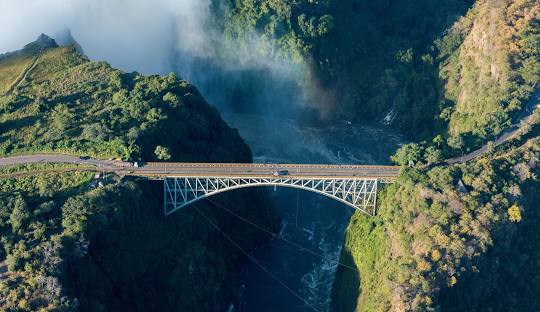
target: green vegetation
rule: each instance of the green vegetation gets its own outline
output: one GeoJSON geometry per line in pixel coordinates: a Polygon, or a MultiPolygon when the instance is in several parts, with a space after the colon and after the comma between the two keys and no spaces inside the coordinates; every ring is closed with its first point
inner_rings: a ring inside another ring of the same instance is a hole
{"type": "Polygon", "coordinates": [[[0,67],[0,94],[4,94],[10,90],[14,84],[25,70],[27,68],[32,64],[33,57],[27,54],[23,54],[8,59],[1,62],[0,67]]]}
{"type": "Polygon", "coordinates": [[[540,77],[540,8],[535,0],[520,0],[518,1],[478,1],[472,10],[449,30],[448,34],[437,43],[442,49],[442,54],[445,58],[441,67],[440,75],[445,83],[446,108],[443,110],[449,122],[448,134],[455,135],[462,134],[475,136],[481,138],[489,138],[497,135],[512,122],[512,118],[523,108],[540,77]],[[462,40],[458,47],[451,41],[462,40]]]}
{"type": "Polygon", "coordinates": [[[524,107],[540,76],[540,12],[535,0],[504,1],[478,0],[471,9],[472,1],[462,0],[429,1],[425,0],[380,2],[363,0],[297,1],[228,1],[232,11],[225,24],[225,34],[229,41],[270,56],[307,65],[306,85],[322,90],[331,95],[332,101],[322,101],[318,91],[312,101],[324,112],[334,112],[336,118],[357,119],[382,119],[389,111],[396,115],[394,125],[412,138],[429,140],[437,133],[441,133],[457,151],[461,139],[470,147],[497,135],[514,121],[524,107]],[[253,40],[259,33],[262,40],[253,40]]]}
{"type": "Polygon", "coordinates": [[[325,112],[335,112],[331,117],[362,120],[382,119],[390,110],[396,114],[395,125],[408,135],[415,137],[428,137],[435,128],[443,128],[442,121],[436,118],[440,111],[439,105],[443,92],[438,76],[439,52],[433,43],[436,38],[467,10],[470,4],[468,0],[450,0],[433,2],[428,0],[372,1],[363,0],[295,1],[274,0],[270,1],[239,1],[229,0],[232,11],[225,25],[225,33],[230,41],[251,47],[255,35],[259,33],[263,40],[256,50],[271,56],[307,65],[309,72],[305,79],[307,85],[331,95],[331,101],[321,101],[318,91],[311,101],[325,112]]]}
{"type": "MultiPolygon", "coordinates": [[[[248,250],[265,239],[264,235],[234,218],[203,202],[164,218],[163,213],[163,190],[160,182],[102,176],[96,181],[92,172],[46,173],[50,169],[73,169],[74,165],[37,164],[2,168],[0,186],[0,311],[170,311],[225,310],[236,287],[234,273],[243,255],[208,224],[199,211],[228,232],[244,248],[248,250]],[[4,175],[30,171],[42,172],[32,176],[8,177],[4,175]]],[[[0,60],[1,88],[11,88],[11,81],[18,80],[11,92],[0,97],[0,155],[34,152],[63,152],[109,158],[184,161],[224,161],[251,162],[251,153],[238,134],[221,120],[216,110],[207,105],[194,87],[172,74],[167,76],[143,76],[136,73],[123,73],[102,62],[90,62],[71,47],[27,49],[0,60]],[[16,71],[25,71],[22,80],[16,71]]],[[[268,228],[273,228],[277,221],[263,201],[264,196],[248,191],[221,195],[221,201],[234,211],[268,228]]]]}
{"type": "MultiPolygon", "coordinates": [[[[492,154],[469,163],[429,169],[404,169],[397,182],[384,189],[379,198],[378,215],[373,218],[358,214],[353,217],[347,232],[343,258],[352,258],[360,273],[360,297],[357,308],[361,311],[407,310],[424,311],[438,306],[442,311],[490,311],[494,310],[531,311],[539,306],[537,295],[522,296],[540,289],[540,283],[529,273],[538,271],[538,252],[537,239],[539,222],[537,204],[540,198],[534,190],[540,187],[539,177],[540,138],[535,137],[502,157],[492,154]],[[507,285],[504,290],[491,285],[507,285]],[[520,302],[516,307],[511,302],[520,302]],[[528,236],[519,235],[525,232],[528,236]]],[[[349,311],[340,301],[350,302],[352,298],[342,298],[337,294],[336,305],[340,311],[349,311]]],[[[339,272],[335,294],[347,285],[339,282],[345,272],[339,272]]]]}
{"type": "MultiPolygon", "coordinates": [[[[153,153],[157,146],[167,147],[172,157],[183,160],[193,160],[206,151],[199,141],[222,139],[231,149],[221,149],[220,160],[229,162],[235,149],[240,154],[249,154],[248,147],[228,138],[236,136],[235,131],[225,126],[215,110],[207,105],[194,87],[172,74],[165,76],[143,76],[136,73],[127,74],[111,68],[108,64],[101,62],[90,62],[71,47],[48,49],[37,56],[37,61],[25,80],[8,96],[0,97],[0,155],[42,152],[57,152],[91,156],[103,158],[138,159],[152,160],[158,157],[153,153]],[[174,132],[180,132],[186,135],[178,136],[174,132]]],[[[0,71],[3,64],[13,62],[9,58],[0,62],[0,71]]]]}
{"type": "MultiPolygon", "coordinates": [[[[540,255],[538,243],[540,222],[538,204],[540,144],[540,113],[536,113],[511,140],[496,147],[492,140],[506,128],[523,116],[522,111],[538,104],[528,101],[540,77],[540,8],[537,1],[500,1],[478,0],[469,11],[432,43],[427,60],[435,66],[436,78],[427,80],[441,88],[435,97],[430,98],[431,109],[417,112],[432,120],[422,141],[406,144],[391,158],[395,163],[406,166],[413,164],[413,168],[404,168],[396,183],[384,188],[378,199],[378,215],[373,218],[358,214],[353,217],[347,231],[341,259],[360,270],[359,277],[339,267],[334,287],[334,306],[338,311],[536,311],[540,306],[536,293],[540,290],[540,280],[533,272],[538,272],[540,255]],[[486,154],[465,164],[441,165],[441,160],[466,154],[478,148],[480,144],[486,144],[486,154]]],[[[409,108],[409,113],[415,114],[414,105],[409,108]]],[[[410,58],[406,52],[401,58],[410,58]]]]}
{"type": "MultiPolygon", "coordinates": [[[[357,268],[361,274],[339,267],[334,288],[334,304],[337,311],[538,311],[540,240],[539,180],[540,148],[540,114],[531,120],[523,133],[497,147],[493,141],[506,128],[520,119],[525,108],[533,108],[529,99],[540,78],[540,7],[537,0],[407,0],[385,1],[353,0],[227,0],[228,14],[216,17],[235,56],[242,58],[244,50],[301,65],[304,84],[323,113],[349,120],[381,120],[395,115],[392,125],[417,141],[400,148],[391,159],[404,167],[397,182],[380,191],[377,216],[354,215],[348,228],[341,261],[357,268]],[[487,154],[466,164],[441,165],[441,160],[465,154],[486,143],[487,154]]],[[[225,310],[234,285],[234,268],[241,255],[198,215],[198,208],[223,228],[235,229],[229,234],[246,249],[266,237],[203,203],[179,212],[166,220],[161,216],[161,186],[134,180],[118,181],[110,176],[93,182],[91,173],[78,172],[0,180],[0,266],[7,265],[7,278],[0,281],[0,310],[97,311],[225,310]]],[[[115,70],[105,63],[90,61],[70,47],[45,49],[37,44],[0,59],[0,155],[45,152],[58,152],[126,160],[207,161],[251,161],[250,151],[235,131],[226,126],[193,86],[175,76],[147,76],[115,70]]],[[[224,199],[239,213],[271,229],[276,222],[257,194],[243,192],[242,200],[233,193],[224,199]]],[[[7,168],[4,173],[49,168],[45,167],[7,168]]]]}
{"type": "Polygon", "coordinates": [[[95,170],[94,166],[87,165],[71,164],[44,163],[38,163],[34,164],[30,164],[0,167],[0,176],[12,174],[17,173],[30,173],[44,171],[59,170],[59,171],[63,170],[76,169],[83,171],[86,169],[91,170],[95,170]]]}
{"type": "Polygon", "coordinates": [[[163,160],[169,160],[171,157],[170,152],[168,149],[168,148],[161,146],[156,146],[154,153],[158,159],[163,160]]]}

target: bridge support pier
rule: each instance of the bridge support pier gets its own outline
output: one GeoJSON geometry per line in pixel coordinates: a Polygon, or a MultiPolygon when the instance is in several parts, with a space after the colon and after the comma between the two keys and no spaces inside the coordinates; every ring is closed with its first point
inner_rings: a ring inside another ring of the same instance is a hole
{"type": "Polygon", "coordinates": [[[352,179],[346,178],[315,178],[311,179],[301,178],[295,178],[291,176],[279,176],[271,178],[244,178],[240,177],[236,178],[212,177],[170,177],[164,178],[164,214],[168,215],[192,203],[204,198],[227,191],[246,187],[265,186],[279,186],[297,188],[306,190],[324,195],[354,208],[372,216],[376,213],[376,201],[379,179],[375,178],[356,178],[352,179]]]}

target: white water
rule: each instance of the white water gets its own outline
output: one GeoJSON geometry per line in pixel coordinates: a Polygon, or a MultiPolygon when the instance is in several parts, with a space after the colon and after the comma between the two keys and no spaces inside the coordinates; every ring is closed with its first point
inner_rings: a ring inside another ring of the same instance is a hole
{"type": "MultiPolygon", "coordinates": [[[[252,262],[246,261],[241,274],[242,294],[235,304],[235,311],[329,311],[331,306],[331,296],[332,284],[338,263],[345,230],[353,209],[317,194],[295,190],[277,188],[276,191],[269,189],[272,193],[271,199],[273,207],[283,217],[279,234],[289,240],[322,255],[319,257],[291,245],[279,239],[274,239],[254,252],[253,256],[270,271],[308,303],[304,303],[288,290],[270,277],[252,262]]],[[[301,126],[289,119],[269,119],[251,115],[225,114],[224,118],[231,126],[239,129],[241,135],[251,147],[255,162],[266,163],[309,163],[362,164],[388,163],[388,158],[402,142],[401,138],[380,125],[368,126],[343,123],[321,127],[311,127],[301,126]]]]}

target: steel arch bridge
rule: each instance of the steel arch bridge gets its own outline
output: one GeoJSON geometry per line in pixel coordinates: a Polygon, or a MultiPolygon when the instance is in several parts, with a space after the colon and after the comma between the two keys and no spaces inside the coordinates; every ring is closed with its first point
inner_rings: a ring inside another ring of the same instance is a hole
{"type": "Polygon", "coordinates": [[[377,192],[379,183],[386,183],[390,180],[383,180],[376,178],[319,178],[273,177],[250,178],[234,177],[229,178],[225,177],[172,177],[168,178],[164,178],[164,214],[168,215],[199,200],[228,191],[238,189],[250,187],[275,186],[294,188],[306,190],[323,195],[338,201],[372,216],[376,214],[376,206],[377,192]]]}
{"type": "MultiPolygon", "coordinates": [[[[119,161],[59,154],[33,154],[7,157],[0,158],[0,167],[36,163],[58,163],[86,165],[91,167],[75,168],[67,169],[74,171],[93,171],[113,173],[122,177],[131,176],[164,181],[164,214],[168,215],[194,202],[226,191],[248,187],[265,186],[275,186],[297,188],[317,193],[331,198],[370,215],[375,215],[377,195],[379,184],[393,182],[399,174],[400,168],[395,166],[365,165],[290,164],[222,163],[209,163],[153,162],[131,163],[119,161]]],[[[66,168],[54,168],[46,172],[66,171],[66,168]]],[[[38,172],[28,172],[23,174],[33,175],[38,172]]]]}
{"type": "Polygon", "coordinates": [[[381,183],[393,183],[399,172],[400,167],[390,166],[364,165],[289,164],[218,163],[145,163],[140,167],[126,169],[120,174],[135,176],[164,181],[164,214],[168,215],[195,202],[208,197],[228,191],[242,188],[267,186],[296,188],[313,192],[326,196],[363,212],[371,216],[375,215],[378,189],[381,183]]]}

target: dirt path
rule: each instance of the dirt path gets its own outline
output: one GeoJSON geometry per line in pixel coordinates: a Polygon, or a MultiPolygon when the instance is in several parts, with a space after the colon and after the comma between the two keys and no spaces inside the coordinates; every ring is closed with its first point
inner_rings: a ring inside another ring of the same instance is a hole
{"type": "Polygon", "coordinates": [[[39,55],[38,55],[34,57],[32,61],[12,84],[8,90],[5,93],[6,96],[11,95],[13,91],[17,88],[25,81],[29,74],[30,74],[37,64],[37,61],[39,57],[39,55]]]}

